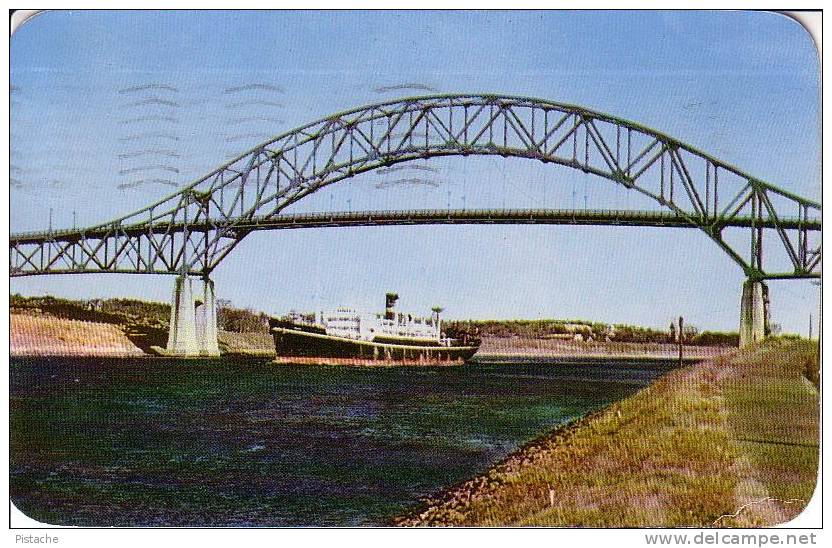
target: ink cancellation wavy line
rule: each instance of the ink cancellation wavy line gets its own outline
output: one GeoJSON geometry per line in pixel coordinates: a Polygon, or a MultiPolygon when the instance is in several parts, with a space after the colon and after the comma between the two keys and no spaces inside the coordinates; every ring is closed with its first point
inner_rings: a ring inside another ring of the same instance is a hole
{"type": "Polygon", "coordinates": [[[435,173],[439,173],[440,169],[431,166],[425,165],[415,164],[413,165],[400,165],[383,168],[379,168],[374,171],[378,174],[386,174],[393,173],[399,171],[415,170],[420,171],[425,171],[435,173]]]}
{"type": "Polygon", "coordinates": [[[165,165],[148,165],[146,166],[141,166],[133,168],[123,169],[119,171],[119,175],[125,175],[138,172],[158,170],[165,171],[173,173],[181,173],[176,167],[165,165]]]}
{"type": "Polygon", "coordinates": [[[173,92],[178,92],[179,90],[175,87],[164,84],[152,83],[144,84],[121,89],[120,88],[119,93],[123,94],[149,90],[161,90],[173,92]]]}
{"type": "Polygon", "coordinates": [[[66,182],[62,180],[54,179],[48,181],[44,180],[26,181],[12,177],[10,180],[10,185],[19,188],[45,187],[56,188],[65,186],[66,182]]]}
{"type": "Polygon", "coordinates": [[[176,151],[159,149],[147,149],[149,150],[136,151],[117,154],[119,159],[126,159],[147,156],[160,156],[172,158],[180,158],[180,155],[176,151]]]}
{"type": "Polygon", "coordinates": [[[166,106],[175,108],[180,106],[180,104],[174,101],[164,99],[157,97],[151,97],[131,102],[124,105],[125,108],[130,108],[149,105],[155,105],[166,106]]]}
{"type": "Polygon", "coordinates": [[[373,91],[377,93],[385,93],[397,91],[411,90],[414,91],[424,91],[434,93],[439,91],[435,88],[423,83],[403,83],[399,84],[391,85],[373,88],[373,91]]]}
{"type": "Polygon", "coordinates": [[[10,165],[10,173],[20,174],[23,173],[33,174],[40,173],[98,173],[99,169],[90,165],[68,164],[60,163],[60,159],[58,151],[47,150],[38,151],[39,153],[49,157],[51,159],[59,161],[53,162],[39,162],[33,165],[26,164],[25,167],[15,164],[10,165]]]}
{"type": "Polygon", "coordinates": [[[256,99],[247,100],[233,103],[229,103],[225,105],[225,108],[230,109],[236,109],[241,108],[246,106],[255,105],[271,107],[276,108],[284,108],[284,104],[276,101],[272,101],[256,99]]]}
{"type": "Polygon", "coordinates": [[[231,119],[226,123],[229,125],[238,125],[255,122],[265,122],[275,124],[284,124],[284,120],[279,118],[271,117],[249,116],[251,117],[240,117],[231,119]]]}
{"type": "Polygon", "coordinates": [[[263,83],[251,83],[244,85],[226,88],[223,93],[232,94],[247,91],[257,90],[277,92],[282,94],[286,91],[281,87],[276,85],[263,83]]]}
{"type": "Polygon", "coordinates": [[[180,141],[179,137],[175,135],[158,132],[147,132],[143,133],[135,134],[125,137],[119,138],[119,141],[124,142],[133,141],[151,138],[163,138],[174,141],[180,141]]]}
{"type": "Polygon", "coordinates": [[[154,179],[144,179],[130,182],[126,183],[122,183],[116,186],[117,189],[129,189],[147,185],[155,185],[159,184],[167,186],[177,187],[179,185],[175,182],[167,179],[156,178],[154,179]]]}
{"type": "Polygon", "coordinates": [[[706,105],[711,106],[718,104],[716,100],[712,100],[708,101],[696,101],[687,103],[682,105],[682,109],[686,110],[690,110],[698,108],[706,105]]]}
{"type": "Polygon", "coordinates": [[[380,182],[373,186],[377,189],[382,189],[391,187],[408,186],[429,186],[435,188],[442,186],[442,182],[428,179],[418,178],[402,178],[400,179],[380,182]]]}
{"type": "Polygon", "coordinates": [[[175,124],[179,123],[178,119],[171,116],[159,115],[148,115],[139,117],[121,120],[117,123],[124,125],[130,125],[136,123],[140,123],[152,121],[163,122],[167,122],[175,124]]]}

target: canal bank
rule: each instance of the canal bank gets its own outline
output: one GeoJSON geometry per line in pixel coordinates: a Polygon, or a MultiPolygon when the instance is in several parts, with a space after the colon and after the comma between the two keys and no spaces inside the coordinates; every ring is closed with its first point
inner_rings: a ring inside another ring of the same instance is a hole
{"type": "MultiPolygon", "coordinates": [[[[10,354],[14,356],[119,357],[158,356],[152,347],[164,347],[167,336],[166,329],[155,325],[149,326],[147,321],[130,324],[60,318],[49,314],[11,313],[10,318],[10,354]]],[[[666,361],[677,359],[679,349],[675,344],[657,343],[589,342],[563,341],[531,337],[486,337],[472,361],[480,363],[519,363],[543,360],[574,361],[621,359],[626,360],[666,361]]],[[[234,359],[275,359],[275,347],[272,335],[264,332],[234,332],[219,330],[218,345],[222,356],[234,359]]],[[[731,347],[686,345],[684,351],[684,360],[702,360],[733,351],[731,347]]],[[[280,363],[330,365],[355,365],[354,360],[323,359],[290,357],[277,359],[280,363]]],[[[396,365],[421,365],[418,359],[396,365]]]]}
{"type": "MultiPolygon", "coordinates": [[[[62,318],[46,314],[27,314],[11,313],[10,318],[10,355],[17,357],[61,356],[66,357],[132,358],[139,357],[157,357],[156,353],[151,350],[152,346],[164,346],[167,336],[166,329],[148,326],[62,318]]],[[[269,333],[241,333],[218,331],[218,344],[223,355],[232,358],[274,358],[274,340],[269,333]]]]}
{"type": "Polygon", "coordinates": [[[711,526],[730,527],[766,526],[789,521],[799,514],[813,495],[818,466],[819,413],[817,345],[806,341],[772,340],[732,356],[723,356],[671,372],[635,394],[535,440],[484,473],[428,500],[409,514],[395,519],[394,524],[408,526],[548,526],[637,527],[711,526]]]}

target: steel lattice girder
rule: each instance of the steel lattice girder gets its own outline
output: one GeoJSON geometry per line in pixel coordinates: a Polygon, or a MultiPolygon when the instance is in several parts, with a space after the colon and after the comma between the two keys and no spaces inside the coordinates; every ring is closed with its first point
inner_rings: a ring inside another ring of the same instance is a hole
{"type": "Polygon", "coordinates": [[[705,232],[753,279],[820,277],[821,249],[810,245],[808,233],[819,231],[820,204],[761,181],[728,164],[664,134],[638,124],[581,107],[531,98],[491,95],[442,95],[411,98],[371,105],[336,114],[288,132],[255,147],[179,191],[143,209],[110,222],[80,230],[10,236],[10,272],[12,276],[76,272],[189,273],[207,275],[253,229],[277,228],[282,211],[289,205],[327,185],[371,170],[413,160],[443,156],[493,155],[517,157],[562,165],[604,178],[650,198],[673,217],[705,232]],[[792,267],[788,272],[768,272],[763,265],[762,242],[764,229],[774,231],[792,267]],[[724,228],[743,226],[749,242],[747,255],[725,241],[724,228]]]}

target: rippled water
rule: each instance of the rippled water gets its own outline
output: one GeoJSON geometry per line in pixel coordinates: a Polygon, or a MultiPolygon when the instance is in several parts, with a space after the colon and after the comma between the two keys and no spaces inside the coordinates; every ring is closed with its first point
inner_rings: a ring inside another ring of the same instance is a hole
{"type": "Polygon", "coordinates": [[[668,370],[668,365],[602,362],[579,364],[538,363],[470,365],[447,368],[352,368],[151,359],[121,360],[11,359],[11,497],[18,508],[31,517],[49,523],[100,526],[158,525],[255,526],[347,526],[388,524],[391,517],[411,507],[420,499],[484,470],[528,440],[553,427],[630,394],[668,370]]]}

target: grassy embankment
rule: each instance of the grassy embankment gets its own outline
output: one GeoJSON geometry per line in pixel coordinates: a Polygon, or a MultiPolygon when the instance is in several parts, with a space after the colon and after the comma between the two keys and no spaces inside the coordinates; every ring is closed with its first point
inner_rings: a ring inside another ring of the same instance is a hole
{"type": "Polygon", "coordinates": [[[512,525],[628,527],[659,526],[759,526],[785,522],[799,514],[813,494],[818,467],[819,405],[818,388],[819,368],[816,342],[773,339],[750,350],[674,371],[638,393],[533,442],[491,470],[426,503],[409,516],[395,520],[402,525],[444,525],[479,526],[512,525]]]}

